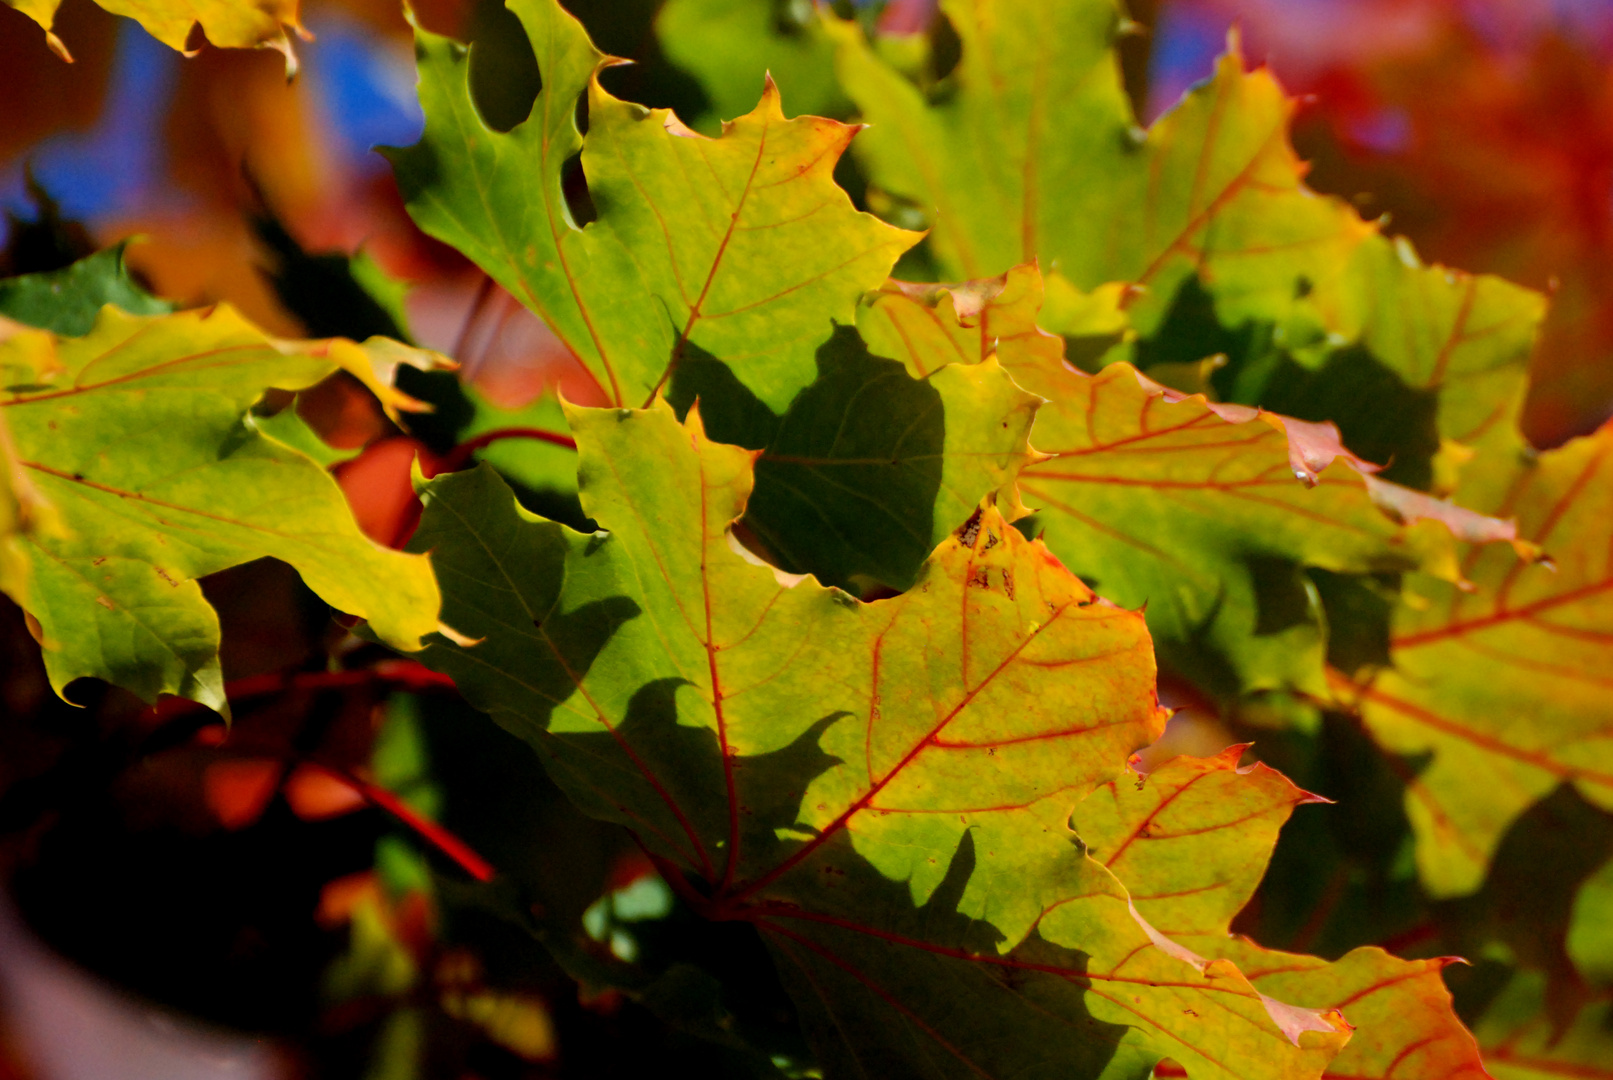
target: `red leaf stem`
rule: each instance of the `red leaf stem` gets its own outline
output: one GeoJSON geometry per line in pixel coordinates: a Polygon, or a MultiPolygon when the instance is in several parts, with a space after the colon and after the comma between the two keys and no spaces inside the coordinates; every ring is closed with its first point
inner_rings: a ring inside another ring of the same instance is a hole
{"type": "Polygon", "coordinates": [[[456,446],[444,459],[441,471],[450,472],[461,470],[470,464],[475,452],[497,441],[515,438],[543,441],[572,450],[576,450],[576,442],[571,436],[544,429],[529,427],[512,427],[497,429],[483,433],[456,446]]]}
{"type": "Polygon", "coordinates": [[[437,823],[421,815],[394,793],[337,767],[310,759],[306,763],[352,789],[372,805],[390,815],[431,845],[481,883],[491,882],[495,875],[495,868],[465,842],[437,823]]]}
{"type": "MultiPolygon", "coordinates": [[[[233,680],[225,684],[225,695],[231,702],[277,693],[299,690],[343,689],[370,684],[382,684],[412,692],[436,689],[455,690],[455,685],[449,676],[433,671],[416,661],[398,659],[384,661],[369,668],[320,672],[275,672],[233,680]]],[[[166,719],[205,709],[200,703],[172,696],[163,698],[148,711],[157,718],[166,719]]]]}

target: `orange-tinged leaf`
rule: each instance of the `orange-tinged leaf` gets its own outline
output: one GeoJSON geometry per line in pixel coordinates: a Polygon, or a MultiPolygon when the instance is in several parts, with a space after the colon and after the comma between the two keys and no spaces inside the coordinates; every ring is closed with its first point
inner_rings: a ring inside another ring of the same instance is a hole
{"type": "Polygon", "coordinates": [[[1517,446],[1483,456],[1465,467],[1458,496],[1465,504],[1517,519],[1520,536],[1543,549],[1549,561],[1526,566],[1496,548],[1473,551],[1462,569],[1477,587],[1470,592],[1420,577],[1408,584],[1415,601],[1402,604],[1394,616],[1390,668],[1368,675],[1359,688],[1337,676],[1340,695],[1356,704],[1374,738],[1392,753],[1434,755],[1430,765],[1409,782],[1406,807],[1418,839],[1417,859],[1424,883],[1436,896],[1460,895],[1477,889],[1504,830],[1523,810],[1564,782],[1597,806],[1613,809],[1613,713],[1607,657],[1613,638],[1613,566],[1606,536],[1613,511],[1613,428],[1606,428],[1541,455],[1517,446]]]}
{"type": "Polygon", "coordinates": [[[1356,1028],[1349,1043],[1323,1074],[1325,1080],[1484,1080],[1489,1076],[1474,1037],[1454,1014],[1451,997],[1440,972],[1454,961],[1450,958],[1401,960],[1374,946],[1357,948],[1335,962],[1264,949],[1242,937],[1229,937],[1216,952],[1238,963],[1260,991],[1312,1009],[1339,1008],[1356,1028]]]}
{"type": "Polygon", "coordinates": [[[1234,745],[1213,758],[1178,757],[1131,783],[1121,779],[1099,788],[1077,809],[1073,820],[1092,858],[1104,864],[1126,885],[1138,910],[1164,933],[1207,957],[1236,963],[1257,990],[1285,1002],[1317,1010],[1339,1009],[1356,1031],[1323,1076],[1364,1080],[1437,1080],[1484,1077],[1474,1039],[1455,1016],[1440,974],[1450,959],[1402,961],[1375,947],[1358,948],[1336,962],[1269,950],[1228,932],[1231,920],[1258,887],[1279,830],[1295,805],[1320,801],[1263,764],[1238,767],[1246,746],[1234,745]]]}
{"type": "Polygon", "coordinates": [[[1318,1076],[1349,1031],[1336,1016],[1263,997],[1229,960],[1203,957],[1153,930],[1112,873],[1082,854],[1067,823],[1085,792],[1119,772],[1128,753],[1160,732],[1148,638],[1140,615],[1102,602],[1040,544],[1022,537],[989,502],[933,554],[909,592],[870,604],[760,564],[729,533],[751,490],[753,453],[707,440],[696,408],[682,425],[664,405],[648,410],[570,410],[584,510],[611,531],[584,537],[524,514],[489,471],[438,477],[426,490],[427,510],[413,545],[432,550],[444,577],[447,620],[480,644],[435,643],[423,654],[476,704],[538,748],[559,782],[589,813],[630,826],[699,912],[755,924],[773,948],[827,1069],[941,1075],[1057,1068],[1078,1075],[1137,1076],[1166,1055],[1209,1077],[1318,1076]]]}
{"type": "Polygon", "coordinates": [[[1280,773],[1258,762],[1242,769],[1237,764],[1249,746],[1238,743],[1211,758],[1176,757],[1153,773],[1113,780],[1099,788],[1076,810],[1076,827],[1090,855],[1126,883],[1139,910],[1163,932],[1196,948],[1225,936],[1232,919],[1248,901],[1260,881],[1280,829],[1295,805],[1327,801],[1297,788],[1280,773]]]}
{"type": "MultiPolygon", "coordinates": [[[[1303,568],[1352,573],[1418,568],[1459,579],[1456,538],[1478,542],[1512,539],[1512,527],[1375,478],[1376,467],[1347,452],[1333,427],[1166,390],[1120,362],[1088,376],[1064,362],[1064,341],[1035,326],[1043,289],[1037,268],[1027,264],[996,279],[953,286],[889,285],[864,305],[860,325],[876,346],[892,351],[916,373],[972,357],[994,357],[1021,387],[1046,399],[1030,438],[1044,459],[1029,463],[1018,477],[1019,498],[1036,511],[1049,548],[1107,598],[1130,607],[1147,606],[1149,623],[1167,663],[1218,693],[1287,686],[1324,694],[1320,608],[1303,568]]],[[[1124,293],[1108,291],[1108,308],[1089,304],[1085,317],[1100,333],[1114,333],[1113,311],[1124,293]]]]}
{"type": "MultiPolygon", "coordinates": [[[[1113,44],[1125,26],[1115,0],[944,0],[940,9],[957,32],[962,54],[942,93],[927,94],[878,54],[855,23],[828,20],[842,82],[871,128],[853,147],[869,176],[871,199],[925,219],[942,279],[982,278],[1034,259],[1085,291],[1122,281],[1132,287],[1121,300],[1139,341],[1140,363],[1194,363],[1217,351],[1233,354],[1216,384],[1228,399],[1265,404],[1284,381],[1346,385],[1385,378],[1418,405],[1427,391],[1442,391],[1431,407],[1434,443],[1506,429],[1519,404],[1530,347],[1544,311],[1544,297],[1506,282],[1423,266],[1405,241],[1391,241],[1344,200],[1319,196],[1304,185],[1306,170],[1287,135],[1297,104],[1265,69],[1246,70],[1235,34],[1213,72],[1144,132],[1123,95],[1113,44]]],[[[1412,473],[1426,470],[1426,460],[1398,463],[1412,473]]]]}
{"type": "MultiPolygon", "coordinates": [[[[306,36],[298,17],[299,0],[96,0],[107,11],[137,20],[151,35],[177,51],[187,52],[193,28],[199,24],[211,44],[228,48],[270,48],[285,54],[288,74],[296,71],[297,64],[287,30],[306,36]]],[[[68,50],[52,30],[60,0],[5,0],[35,21],[45,32],[52,49],[65,60],[72,60],[68,50]]]]}
{"type": "Polygon", "coordinates": [[[249,826],[257,821],[275,794],[285,770],[284,766],[279,760],[254,758],[217,760],[206,767],[203,777],[204,801],[223,827],[233,831],[249,826]]]}

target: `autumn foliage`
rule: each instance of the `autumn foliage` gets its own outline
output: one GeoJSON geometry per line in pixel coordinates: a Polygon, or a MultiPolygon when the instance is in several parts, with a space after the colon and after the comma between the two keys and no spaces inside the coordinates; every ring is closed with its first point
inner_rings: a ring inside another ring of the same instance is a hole
{"type": "MultiPolygon", "coordinates": [[[[408,13],[423,126],[353,198],[378,241],[356,255],[282,114],[263,109],[196,213],[213,231],[208,259],[174,258],[183,231],[91,251],[38,193],[54,262],[14,245],[0,288],[0,561],[13,713],[0,727],[0,851],[23,914],[50,943],[153,999],[278,1040],[309,1076],[613,1075],[682,1068],[720,1076],[1358,1078],[1609,1076],[1613,995],[1612,431],[1581,398],[1607,381],[1566,356],[1601,349],[1603,208],[1502,236],[1492,206],[1585,182],[1579,157],[1528,181],[1479,160],[1536,158],[1528,93],[1596,107],[1588,68],[1535,76],[1565,44],[1540,43],[1499,85],[1455,8],[1429,2],[1382,59],[1343,53],[1296,76],[1319,97],[1299,134],[1340,140],[1388,110],[1418,137],[1355,172],[1430,210],[1405,233],[1312,186],[1293,139],[1299,102],[1244,49],[1283,28],[1253,5],[1208,74],[1144,128],[1122,73],[1139,29],[1114,0],[970,0],[862,5],[676,0],[629,15],[547,0],[408,13]],[[101,874],[163,881],[98,921],[88,901],[101,874]],[[631,76],[597,39],[639,26],[643,69],[631,76]],[[434,329],[450,297],[465,302],[457,331],[434,329]],[[277,168],[276,137],[308,170],[277,168]]],[[[154,37],[226,73],[238,46],[295,66],[296,6],[131,9],[154,37]]],[[[74,12],[15,3],[65,53],[74,12]]]]}

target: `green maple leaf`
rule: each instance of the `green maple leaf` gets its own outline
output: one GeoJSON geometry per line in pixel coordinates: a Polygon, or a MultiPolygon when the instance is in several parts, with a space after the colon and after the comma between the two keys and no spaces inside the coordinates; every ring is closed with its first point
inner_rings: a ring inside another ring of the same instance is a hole
{"type": "Polygon", "coordinates": [[[1544,298],[1500,280],[1422,266],[1404,241],[1391,241],[1342,200],[1318,196],[1303,185],[1305,169],[1287,138],[1294,105],[1266,70],[1246,71],[1234,43],[1213,74],[1146,131],[1138,128],[1120,83],[1113,42],[1126,24],[1115,0],[1043,0],[1014,4],[952,0],[941,5],[962,42],[962,57],[942,92],[927,94],[884,59],[855,24],[830,21],[842,83],[872,127],[853,147],[869,178],[874,205],[918,208],[931,224],[930,242],[943,281],[988,277],[1035,258],[1083,291],[1116,281],[1135,286],[1121,300],[1138,338],[1134,359],[1142,368],[1190,363],[1221,352],[1231,361],[1213,380],[1221,396],[1312,420],[1336,420],[1352,450],[1392,467],[1394,478],[1426,489],[1440,439],[1469,439],[1508,422],[1493,406],[1519,393],[1544,298]]]}
{"type": "MultiPolygon", "coordinates": [[[[1511,527],[1376,479],[1371,467],[1347,454],[1332,428],[1166,391],[1118,363],[1090,377],[1064,362],[1065,341],[1036,327],[1043,286],[1035,266],[1022,266],[998,278],[951,287],[893,284],[868,298],[858,322],[874,347],[889,350],[917,374],[945,365],[992,358],[1025,389],[1045,398],[1032,437],[1041,457],[1021,470],[1017,483],[1051,549],[1104,596],[1129,607],[1147,606],[1149,623],[1167,663],[1218,693],[1291,686],[1326,696],[1323,668],[1324,620],[1307,567],[1347,574],[1423,568],[1459,581],[1455,539],[1510,539],[1511,527]]],[[[1066,308],[1081,309],[1094,335],[1112,334],[1126,323],[1115,305],[1118,291],[1089,298],[1061,297],[1066,308]]]]}
{"type": "Polygon", "coordinates": [[[1456,496],[1469,506],[1517,518],[1519,535],[1545,550],[1550,562],[1525,566],[1492,550],[1474,551],[1462,568],[1472,590],[1419,576],[1406,583],[1411,599],[1393,612],[1389,668],[1363,671],[1359,686],[1339,674],[1333,681],[1342,699],[1357,706],[1370,733],[1388,752],[1432,755],[1432,760],[1408,785],[1405,805],[1417,838],[1417,863],[1425,886],[1436,896],[1462,895],[1478,888],[1504,831],[1525,809],[1565,782],[1596,806],[1613,810],[1613,708],[1609,707],[1606,652],[1613,629],[1613,561],[1605,538],[1613,504],[1613,428],[1606,428],[1543,454],[1525,448],[1515,432],[1510,450],[1495,447],[1464,467],[1456,496]]]}
{"type": "Polygon", "coordinates": [[[773,564],[793,573],[814,573],[823,582],[861,590],[872,583],[905,590],[933,548],[970,515],[983,495],[1002,490],[1005,508],[1016,506],[1013,478],[1035,456],[1027,441],[1039,399],[1019,388],[996,363],[943,366],[916,377],[899,362],[872,354],[851,327],[842,327],[817,352],[818,377],[779,417],[736,381],[727,365],[710,361],[686,361],[674,379],[667,399],[682,412],[699,400],[704,425],[713,439],[758,450],[754,487],[741,526],[773,564]]]}
{"type": "Polygon", "coordinates": [[[417,649],[421,636],[437,627],[438,592],[426,559],[380,548],[362,536],[336,484],[312,459],[257,432],[248,410],[267,388],[301,390],[343,366],[363,378],[392,405],[404,400],[380,378],[387,365],[420,355],[378,338],[362,346],[342,340],[290,343],[271,340],[227,307],[150,317],[126,315],[108,306],[84,338],[59,338],[46,331],[18,331],[0,345],[0,366],[6,385],[0,409],[11,435],[18,475],[55,510],[57,529],[34,531],[26,540],[27,575],[11,594],[36,619],[50,682],[59,693],[78,676],[100,677],[153,700],[161,693],[178,694],[225,711],[218,655],[219,622],[194,579],[259,557],[274,556],[296,567],[311,588],[338,609],[367,618],[378,636],[396,648],[417,649]]]}
{"type": "Polygon", "coordinates": [[[1121,883],[1080,851],[1066,825],[1075,803],[1160,730],[1149,641],[1140,616],[1100,601],[1036,542],[1023,539],[989,503],[936,549],[908,593],[872,604],[761,564],[731,537],[752,485],[752,452],[708,441],[694,412],[683,425],[663,405],[647,411],[571,410],[585,511],[611,531],[585,536],[525,514],[490,471],[437,478],[425,490],[427,508],[413,545],[433,550],[445,590],[445,617],[479,644],[434,640],[422,660],[452,675],[470,701],[534,745],[564,789],[589,813],[630,827],[675,881],[691,878],[690,900],[712,917],[751,921],[769,942],[831,1075],[961,1075],[1057,1068],[1075,1076],[1142,1076],[1166,1054],[1206,1076],[1316,1076],[1344,1038],[1336,1018],[1263,1000],[1232,964],[1195,958],[1134,917],[1121,883]]]}
{"type": "Polygon", "coordinates": [[[666,110],[649,110],[615,98],[599,86],[596,73],[613,62],[595,49],[580,25],[553,0],[515,0],[511,7],[526,28],[544,83],[528,118],[507,132],[494,131],[480,116],[470,94],[466,48],[423,31],[416,33],[426,130],[419,145],[390,154],[411,213],[424,230],[460,249],[549,324],[618,405],[647,404],[689,352],[719,357],[766,406],[780,413],[815,376],[814,353],[839,323],[851,324],[858,295],[882,281],[896,258],[918,238],[856,211],[831,177],[835,163],[858,129],[812,116],[785,120],[777,90],[768,82],[754,111],[727,124],[720,139],[697,135],[666,110]],[[578,154],[599,219],[580,228],[564,199],[562,175],[569,159],[578,154]],[[587,94],[588,137],[578,134],[575,109],[587,94]]]}
{"type": "Polygon", "coordinates": [[[0,316],[69,336],[81,336],[90,332],[102,307],[110,303],[129,313],[144,315],[166,314],[173,306],[150,295],[129,276],[125,255],[129,241],[123,241],[58,270],[0,279],[0,316]]]}
{"type": "Polygon", "coordinates": [[[680,68],[694,75],[710,100],[713,112],[701,118],[700,128],[749,111],[766,76],[771,76],[787,91],[789,108],[794,115],[843,116],[851,105],[834,76],[834,45],[824,30],[811,0],[781,4],[770,0],[671,0],[657,12],[655,29],[667,57],[680,68]]]}
{"type": "Polygon", "coordinates": [[[1480,446],[1510,441],[1521,408],[1530,356],[1545,313],[1546,297],[1496,278],[1422,266],[1407,243],[1373,236],[1356,252],[1339,307],[1345,314],[1333,329],[1353,343],[1325,350],[1323,356],[1275,357],[1260,365],[1229,365],[1213,377],[1228,397],[1306,419],[1335,421],[1351,449],[1370,460],[1391,466],[1385,475],[1423,489],[1442,486],[1437,475],[1437,451],[1454,443],[1480,446]]]}
{"type": "Polygon", "coordinates": [[[1163,933],[1204,956],[1234,961],[1260,992],[1312,1009],[1342,1009],[1357,1029],[1326,1075],[1376,1080],[1440,1080],[1485,1077],[1476,1042],[1453,1012],[1440,972],[1452,959],[1400,960],[1375,947],[1357,948],[1336,962],[1269,950],[1229,932],[1231,921],[1259,886],[1280,828],[1296,805],[1326,801],[1301,790],[1276,771],[1258,763],[1241,769],[1237,763],[1248,747],[1235,744],[1213,758],[1178,757],[1133,783],[1121,779],[1102,786],[1076,809],[1073,821],[1091,856],[1123,881],[1140,913],[1163,933]]]}
{"type": "Polygon", "coordinates": [[[466,82],[464,50],[445,39],[419,34],[426,133],[419,146],[393,154],[412,212],[425,229],[458,246],[543,317],[601,381],[613,403],[635,406],[662,391],[682,411],[698,396],[715,437],[763,452],[745,528],[779,565],[851,587],[906,587],[934,545],[968,516],[982,496],[1007,485],[1023,460],[1034,401],[1000,373],[955,371],[908,377],[897,364],[866,351],[852,329],[859,297],[878,283],[914,237],[857,212],[832,179],[833,165],[857,129],[814,117],[785,120],[771,82],[754,112],[725,126],[718,140],[694,134],[667,111],[648,111],[609,96],[593,76],[609,61],[595,50],[578,24],[549,0],[516,3],[546,80],[529,118],[504,135],[490,130],[476,112],[466,82]],[[560,194],[566,156],[579,153],[599,219],[578,229],[560,194]],[[575,131],[573,105],[586,90],[589,110],[586,140],[575,131]]]}

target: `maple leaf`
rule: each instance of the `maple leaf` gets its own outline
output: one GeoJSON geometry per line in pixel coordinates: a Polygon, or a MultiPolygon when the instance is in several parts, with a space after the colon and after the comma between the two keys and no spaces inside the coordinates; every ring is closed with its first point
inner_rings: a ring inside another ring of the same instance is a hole
{"type": "Polygon", "coordinates": [[[595,77],[612,60],[595,50],[582,27],[553,0],[516,0],[511,6],[526,28],[544,83],[528,118],[507,132],[494,131],[479,115],[469,90],[467,49],[443,37],[416,32],[426,130],[417,146],[390,153],[411,214],[424,230],[458,248],[548,323],[618,405],[646,404],[691,351],[717,357],[768,407],[780,413],[815,376],[814,354],[838,323],[851,324],[860,293],[881,283],[897,257],[918,238],[856,211],[831,177],[835,163],[858,129],[814,116],[785,120],[777,89],[769,81],[755,110],[725,125],[721,138],[699,136],[667,110],[649,110],[613,97],[595,77]],[[564,197],[562,173],[578,152],[598,219],[580,228],[564,197]],[[587,93],[587,139],[576,128],[577,103],[587,93]]]}
{"type": "MultiPolygon", "coordinates": [[[[194,27],[199,25],[212,45],[227,48],[271,48],[285,55],[288,76],[294,74],[298,67],[287,30],[308,37],[299,20],[299,0],[96,0],[100,6],[111,13],[132,18],[157,39],[175,50],[191,55],[189,44],[194,27]]],[[[8,4],[30,17],[45,31],[48,44],[57,55],[71,63],[72,58],[66,46],[52,30],[60,0],[4,0],[8,4]]]]}
{"type": "Polygon", "coordinates": [[[0,590],[23,606],[27,604],[29,569],[30,565],[26,541],[32,534],[60,535],[61,527],[54,508],[41,497],[26,471],[18,461],[4,418],[0,415],[0,590]]]}
{"type": "Polygon", "coordinates": [[[559,397],[547,390],[521,408],[509,409],[497,407],[471,385],[462,389],[472,409],[469,420],[457,436],[461,444],[476,447],[475,458],[491,465],[504,477],[531,491],[547,491],[568,499],[576,496],[576,458],[574,447],[566,447],[569,429],[559,397]],[[524,432],[545,433],[556,438],[524,437],[489,438],[500,433],[524,432]]]}
{"type": "Polygon", "coordinates": [[[1344,1009],[1357,1031],[1323,1075],[1338,1078],[1424,1080],[1486,1076],[1475,1040],[1456,1017],[1439,972],[1453,959],[1400,960],[1375,947],[1357,948],[1336,962],[1268,950],[1228,931],[1233,917],[1250,899],[1260,882],[1280,828],[1296,805],[1326,801],[1299,789],[1279,773],[1260,763],[1238,767],[1247,745],[1234,745],[1212,758],[1178,757],[1134,782],[1109,781],[1077,808],[1072,821],[1090,854],[1124,882],[1136,907],[1160,932],[1207,957],[1235,962],[1259,992],[1312,1009],[1344,1009]]]}
{"type": "Polygon", "coordinates": [[[738,116],[749,110],[766,75],[788,90],[791,109],[795,115],[842,116],[851,106],[834,75],[834,46],[824,30],[813,4],[782,5],[744,0],[670,0],[656,13],[655,30],[669,60],[695,77],[711,102],[711,113],[698,119],[714,126],[717,119],[738,116]]]}
{"type": "Polygon", "coordinates": [[[1516,518],[1520,535],[1545,550],[1551,562],[1529,566],[1484,548],[1471,552],[1461,569],[1477,588],[1470,592],[1418,576],[1406,584],[1411,600],[1398,606],[1393,616],[1389,668],[1364,672],[1358,687],[1340,673],[1332,679],[1342,698],[1355,704],[1373,737],[1392,754],[1433,754],[1430,764],[1407,782],[1406,807],[1417,838],[1417,864],[1426,888],[1436,896],[1462,895],[1477,889],[1505,829],[1523,810],[1565,782],[1598,807],[1613,808],[1613,713],[1608,706],[1607,646],[1613,638],[1613,566],[1605,539],[1613,506],[1613,428],[1606,428],[1539,455],[1515,440],[1508,453],[1496,447],[1465,466],[1457,495],[1466,505],[1516,518]]]}
{"type": "Polygon", "coordinates": [[[101,677],[153,701],[159,693],[179,694],[224,712],[218,622],[195,578],[268,555],[293,565],[312,589],[339,609],[366,618],[378,636],[397,648],[412,649],[437,625],[438,592],[426,559],[379,548],[361,535],[335,483],[313,460],[258,433],[248,411],[267,387],[301,390],[342,367],[354,372],[394,406],[408,401],[382,381],[387,365],[423,355],[377,338],[362,346],[343,340],[291,343],[269,339],[226,306],[145,318],[107,307],[84,338],[61,338],[47,331],[14,329],[0,347],[6,387],[0,410],[11,433],[19,472],[56,511],[61,530],[27,537],[27,579],[13,595],[37,622],[51,685],[59,692],[78,676],[101,677]]]}
{"type": "Polygon", "coordinates": [[[630,827],[675,881],[708,916],[753,922],[770,943],[829,1070],[932,1075],[1059,1066],[1086,1075],[1141,1075],[1166,1053],[1210,1076],[1316,1076],[1348,1030],[1335,1016],[1262,1000],[1231,963],[1199,960],[1137,920],[1117,879],[1080,853],[1065,823],[1078,799],[1160,730],[1149,641],[1140,616],[1100,601],[1036,542],[1023,539],[989,503],[937,549],[908,593],[871,604],[760,564],[730,537],[751,486],[753,452],[707,441],[695,410],[681,426],[666,405],[646,411],[572,409],[584,510],[612,531],[585,537],[524,513],[488,470],[433,480],[415,547],[434,551],[445,592],[445,616],[480,644],[434,640],[421,658],[453,676],[467,699],[535,746],[559,782],[586,812],[630,827]]]}
{"type": "MultiPolygon", "coordinates": [[[[1230,365],[1215,376],[1217,385],[1235,389],[1241,375],[1244,383],[1234,398],[1314,420],[1337,421],[1349,447],[1378,461],[1414,462],[1453,442],[1476,446],[1512,438],[1526,389],[1529,358],[1546,311],[1546,297],[1498,278],[1423,265],[1406,242],[1373,236],[1355,254],[1345,302],[1356,314],[1339,328],[1356,342],[1352,347],[1332,349],[1321,363],[1288,361],[1257,377],[1230,365]],[[1404,431],[1423,422],[1428,417],[1426,444],[1411,446],[1404,431]],[[1375,385],[1365,381],[1384,371],[1393,377],[1375,385]]],[[[1428,488],[1433,476],[1422,472],[1414,486],[1428,488]]]]}
{"type": "Polygon", "coordinates": [[[942,366],[917,377],[899,362],[872,354],[851,327],[842,327],[817,351],[818,378],[779,417],[736,381],[726,364],[687,359],[673,380],[667,400],[682,413],[699,399],[703,424],[713,439],[758,450],[754,491],[748,500],[741,526],[773,564],[791,572],[816,574],[822,582],[862,591],[871,584],[905,590],[935,546],[969,517],[983,496],[1001,490],[1007,507],[1014,503],[1013,477],[1036,456],[1027,441],[1039,399],[1018,387],[996,363],[942,366]]]}
{"type": "Polygon", "coordinates": [[[90,332],[102,307],[110,303],[131,314],[144,315],[167,314],[173,306],[148,294],[129,274],[125,254],[130,241],[123,241],[57,270],[0,279],[0,316],[68,336],[81,336],[90,332]]]}
{"type": "MultiPolygon", "coordinates": [[[[1035,266],[1020,266],[999,278],[953,286],[909,286],[897,282],[869,298],[859,323],[874,347],[891,351],[915,372],[991,356],[1022,387],[1046,399],[1033,434],[1041,458],[1018,474],[1019,494],[1042,511],[1037,520],[1051,549],[1107,598],[1130,607],[1147,606],[1149,623],[1167,663],[1221,693],[1293,685],[1325,696],[1319,602],[1303,570],[1311,566],[1344,574],[1424,568],[1458,579],[1453,534],[1472,541],[1511,539],[1511,527],[1374,478],[1374,468],[1347,453],[1330,427],[1166,391],[1118,363],[1091,377],[1064,363],[1064,340],[1036,327],[1043,286],[1035,266]]],[[[1095,330],[1113,332],[1119,291],[1110,290],[1085,310],[1095,330]]]]}
{"type": "Polygon", "coordinates": [[[1306,170],[1287,138],[1295,104],[1266,70],[1246,71],[1234,39],[1213,74],[1145,132],[1137,126],[1120,84],[1112,43],[1124,24],[1113,0],[1041,0],[1011,6],[956,0],[940,5],[961,39],[962,56],[943,93],[927,96],[885,61],[855,24],[830,22],[843,83],[872,127],[853,148],[882,198],[924,209],[941,280],[981,279],[1036,258],[1084,291],[1117,281],[1135,286],[1119,299],[1139,340],[1138,366],[1197,361],[1219,351],[1230,361],[1214,382],[1224,398],[1339,424],[1350,447],[1404,472],[1395,475],[1424,488],[1439,438],[1465,439],[1508,418],[1473,414],[1471,390],[1483,401],[1521,391],[1529,350],[1545,307],[1541,296],[1494,278],[1463,275],[1420,264],[1406,242],[1391,242],[1344,201],[1316,195],[1302,183],[1306,170]],[[1398,425],[1384,425],[1385,410],[1361,405],[1392,393],[1402,398],[1398,425]],[[1423,391],[1450,387],[1434,402],[1423,391]]]}
{"type": "Polygon", "coordinates": [[[1335,33],[1317,20],[1282,20],[1272,5],[1213,0],[1214,17],[1240,22],[1262,55],[1270,55],[1286,86],[1314,98],[1299,135],[1318,160],[1313,185],[1345,196],[1365,191],[1400,231],[1440,261],[1484,271],[1552,292],[1554,301],[1537,349],[1525,431],[1537,445],[1548,446],[1593,429],[1606,415],[1613,388],[1606,359],[1613,350],[1613,311],[1603,284],[1613,263],[1613,211],[1600,179],[1613,161],[1613,110],[1606,35],[1568,15],[1543,10],[1519,17],[1504,34],[1492,34],[1479,11],[1437,2],[1357,5],[1347,17],[1362,33],[1335,33]],[[1327,46],[1301,51],[1282,39],[1298,32],[1327,46]],[[1389,23],[1399,32],[1378,33],[1389,23]]]}

